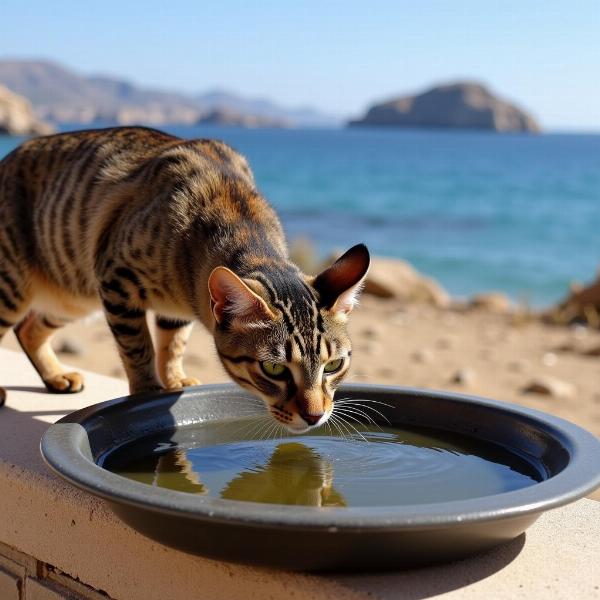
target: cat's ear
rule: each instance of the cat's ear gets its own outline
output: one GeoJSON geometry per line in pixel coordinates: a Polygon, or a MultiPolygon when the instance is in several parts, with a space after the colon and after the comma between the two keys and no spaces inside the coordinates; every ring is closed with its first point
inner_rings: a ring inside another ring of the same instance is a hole
{"type": "Polygon", "coordinates": [[[365,279],[370,263],[370,257],[367,247],[363,244],[358,244],[350,249],[331,266],[317,276],[312,283],[313,287],[318,291],[322,305],[332,312],[344,315],[350,312],[357,302],[359,294],[365,279]]]}
{"type": "Polygon", "coordinates": [[[216,321],[220,324],[226,321],[233,323],[237,322],[245,325],[261,323],[276,317],[262,298],[247,286],[245,282],[229,269],[221,266],[215,268],[209,276],[208,285],[211,298],[212,311],[216,321]]]}

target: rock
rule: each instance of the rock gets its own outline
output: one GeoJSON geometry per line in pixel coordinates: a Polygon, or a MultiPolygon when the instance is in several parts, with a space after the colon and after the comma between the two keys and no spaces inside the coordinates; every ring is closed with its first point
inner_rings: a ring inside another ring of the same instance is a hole
{"type": "Polygon", "coordinates": [[[419,273],[408,263],[399,259],[392,259],[373,257],[363,292],[382,298],[393,298],[408,302],[422,302],[444,308],[450,306],[450,296],[437,282],[419,273]]]}
{"type": "Polygon", "coordinates": [[[462,368],[455,372],[451,378],[451,382],[457,384],[465,386],[469,386],[473,384],[476,379],[476,373],[473,369],[466,367],[468,368],[462,368]]]}
{"type": "Polygon", "coordinates": [[[476,82],[460,81],[436,86],[420,94],[400,97],[371,107],[363,118],[348,123],[349,126],[385,126],[491,130],[499,132],[540,132],[540,127],[531,116],[514,105],[493,95],[487,88],[476,82]]]}
{"type": "Polygon", "coordinates": [[[523,392],[550,396],[554,398],[563,399],[571,399],[575,397],[576,393],[576,388],[572,383],[555,378],[555,377],[542,375],[544,376],[538,376],[533,379],[523,388],[523,392]]]}
{"type": "Polygon", "coordinates": [[[52,133],[55,130],[50,125],[37,119],[34,114],[31,104],[27,99],[12,92],[4,86],[0,85],[0,134],[6,134],[18,136],[35,135],[44,135],[52,133]]]}
{"type": "Polygon", "coordinates": [[[55,351],[60,354],[66,354],[76,356],[80,356],[84,354],[84,350],[82,346],[78,343],[73,340],[68,338],[64,338],[58,342],[55,348],[55,351]]]}
{"type": "Polygon", "coordinates": [[[469,302],[469,307],[474,308],[481,309],[500,314],[505,314],[511,311],[512,307],[512,303],[506,294],[499,292],[487,292],[474,295],[469,302]]]}
{"type": "Polygon", "coordinates": [[[421,349],[417,350],[411,354],[412,361],[422,364],[427,364],[433,362],[434,358],[434,353],[427,349],[421,349]]]}

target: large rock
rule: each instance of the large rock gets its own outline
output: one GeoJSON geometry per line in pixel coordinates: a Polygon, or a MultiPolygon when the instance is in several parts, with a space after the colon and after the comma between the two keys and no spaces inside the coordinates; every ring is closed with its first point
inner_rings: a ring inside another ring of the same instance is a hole
{"type": "Polygon", "coordinates": [[[585,322],[594,327],[600,327],[600,270],[596,280],[587,286],[573,285],[570,294],[561,302],[557,306],[550,309],[544,316],[548,319],[557,322],[562,323],[585,322]]]}
{"type": "Polygon", "coordinates": [[[52,126],[37,119],[34,115],[31,105],[28,100],[12,92],[0,84],[0,134],[19,135],[45,135],[53,132],[52,126]]]}
{"type": "Polygon", "coordinates": [[[421,274],[406,262],[399,259],[392,259],[373,257],[363,292],[383,298],[394,298],[409,302],[424,302],[440,307],[447,307],[451,300],[449,295],[436,281],[421,274]]]}
{"type": "Polygon", "coordinates": [[[386,126],[440,128],[473,129],[490,130],[500,132],[540,132],[540,127],[533,117],[514,105],[493,95],[487,88],[477,82],[455,82],[434,87],[420,94],[401,97],[371,107],[363,118],[350,122],[349,126],[386,126]]]}

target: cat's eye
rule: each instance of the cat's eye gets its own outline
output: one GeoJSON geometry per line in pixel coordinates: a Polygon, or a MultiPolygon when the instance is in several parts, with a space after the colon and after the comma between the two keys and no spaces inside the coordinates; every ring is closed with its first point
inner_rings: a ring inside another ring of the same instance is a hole
{"type": "Polygon", "coordinates": [[[344,359],[340,358],[341,359],[337,359],[327,362],[324,367],[324,372],[328,374],[331,374],[336,372],[339,371],[344,363],[344,359]]]}
{"type": "Polygon", "coordinates": [[[278,379],[282,379],[286,377],[288,370],[286,366],[279,363],[275,363],[267,361],[261,361],[260,364],[261,368],[265,374],[272,378],[278,379]]]}

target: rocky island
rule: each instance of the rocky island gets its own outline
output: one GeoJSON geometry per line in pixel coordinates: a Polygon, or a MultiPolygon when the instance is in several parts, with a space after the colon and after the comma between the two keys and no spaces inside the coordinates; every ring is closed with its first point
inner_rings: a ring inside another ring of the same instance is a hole
{"type": "Polygon", "coordinates": [[[4,86],[0,85],[0,134],[17,135],[21,136],[28,135],[45,135],[53,132],[54,130],[50,125],[36,118],[33,112],[32,106],[28,100],[12,92],[4,86]]]}
{"type": "Polygon", "coordinates": [[[363,118],[351,121],[347,124],[352,127],[368,126],[411,127],[459,129],[476,129],[500,132],[524,132],[539,133],[540,127],[533,117],[513,104],[494,95],[482,84],[475,82],[454,82],[436,86],[419,94],[403,96],[372,106],[363,118]]]}
{"type": "Polygon", "coordinates": [[[216,108],[203,115],[198,119],[197,124],[202,125],[206,124],[211,125],[250,128],[286,128],[292,125],[284,119],[258,115],[244,114],[230,109],[222,108],[216,108]]]}

